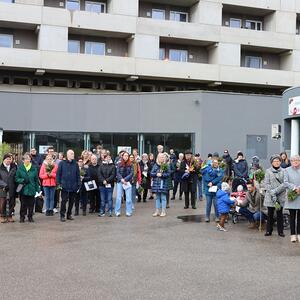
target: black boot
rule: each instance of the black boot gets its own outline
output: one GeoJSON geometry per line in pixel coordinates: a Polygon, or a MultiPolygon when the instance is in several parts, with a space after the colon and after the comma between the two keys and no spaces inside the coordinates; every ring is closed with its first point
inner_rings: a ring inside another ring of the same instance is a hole
{"type": "Polygon", "coordinates": [[[25,221],[25,217],[20,217],[20,223],[24,223],[25,221]]]}
{"type": "Polygon", "coordinates": [[[28,222],[33,223],[35,222],[32,216],[30,217],[28,217],[28,222]]]}
{"type": "Polygon", "coordinates": [[[73,215],[78,216],[79,214],[79,209],[77,207],[75,210],[75,214],[73,215]]]}

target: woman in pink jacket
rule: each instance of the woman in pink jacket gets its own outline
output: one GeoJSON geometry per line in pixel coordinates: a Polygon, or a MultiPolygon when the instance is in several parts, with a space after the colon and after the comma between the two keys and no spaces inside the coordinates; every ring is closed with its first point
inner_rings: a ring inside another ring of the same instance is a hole
{"type": "Polygon", "coordinates": [[[54,197],[56,186],[56,175],[58,167],[54,162],[52,155],[47,155],[47,156],[41,167],[39,177],[40,177],[42,181],[42,185],[44,189],[45,198],[46,212],[46,216],[53,216],[54,201],[54,197]]]}

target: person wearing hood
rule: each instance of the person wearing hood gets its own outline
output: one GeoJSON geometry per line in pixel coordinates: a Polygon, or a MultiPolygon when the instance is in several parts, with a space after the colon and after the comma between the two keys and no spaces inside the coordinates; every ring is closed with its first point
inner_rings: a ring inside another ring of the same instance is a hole
{"type": "Polygon", "coordinates": [[[247,162],[244,157],[243,153],[240,150],[237,154],[237,157],[233,164],[234,178],[233,185],[232,187],[233,191],[236,191],[237,186],[241,184],[242,184],[245,190],[247,189],[246,183],[248,179],[248,166],[247,162]]]}
{"type": "Polygon", "coordinates": [[[265,179],[265,188],[266,190],[264,202],[264,206],[266,206],[268,211],[267,224],[267,228],[265,236],[271,236],[273,231],[274,217],[274,213],[276,208],[277,228],[278,234],[280,237],[284,237],[283,228],[283,208],[286,201],[287,196],[286,191],[286,187],[284,181],[284,171],[281,167],[281,159],[280,155],[272,155],[270,159],[271,167],[266,170],[265,179]]]}
{"type": "Polygon", "coordinates": [[[108,204],[108,211],[109,217],[112,217],[113,209],[113,196],[114,182],[116,175],[116,169],[110,155],[107,155],[100,166],[98,170],[98,179],[100,195],[101,202],[100,205],[100,211],[99,216],[101,217],[105,216],[105,206],[107,202],[108,204]]]}
{"type": "Polygon", "coordinates": [[[230,155],[228,150],[226,150],[228,149],[224,150],[223,159],[226,164],[225,172],[225,176],[230,177],[232,176],[233,162],[233,160],[230,155]]]}
{"type": "Polygon", "coordinates": [[[295,199],[289,199],[285,203],[285,209],[289,209],[290,215],[291,242],[296,242],[296,241],[300,242],[300,155],[295,155],[291,157],[291,167],[286,168],[284,172],[284,183],[286,188],[290,191],[294,191],[296,195],[295,199]]]}
{"type": "Polygon", "coordinates": [[[220,220],[217,226],[217,228],[221,231],[227,231],[225,228],[225,221],[227,220],[230,209],[236,202],[230,199],[230,187],[228,183],[224,182],[221,185],[221,189],[217,191],[216,198],[217,196],[217,202],[218,212],[220,216],[220,220]]]}

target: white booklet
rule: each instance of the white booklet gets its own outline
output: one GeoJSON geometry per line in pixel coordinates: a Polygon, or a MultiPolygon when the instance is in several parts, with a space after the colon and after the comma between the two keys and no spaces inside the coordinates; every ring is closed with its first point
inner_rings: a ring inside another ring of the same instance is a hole
{"type": "Polygon", "coordinates": [[[128,181],[127,184],[122,184],[123,188],[125,191],[130,188],[131,188],[131,185],[128,181]]]}

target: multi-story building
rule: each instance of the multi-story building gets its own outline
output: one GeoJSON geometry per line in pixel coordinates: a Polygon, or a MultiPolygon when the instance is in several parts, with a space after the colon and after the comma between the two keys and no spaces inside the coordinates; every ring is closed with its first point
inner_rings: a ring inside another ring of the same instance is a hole
{"type": "Polygon", "coordinates": [[[228,147],[233,151],[244,150],[248,156],[259,154],[263,160],[271,153],[280,150],[283,146],[280,141],[271,139],[271,124],[281,124],[281,95],[284,90],[300,82],[300,2],[295,0],[109,0],[92,1],[76,0],[0,0],[0,126],[4,129],[3,139],[24,149],[52,144],[60,151],[75,145],[79,148],[90,147],[100,143],[116,152],[118,146],[139,147],[140,151],[154,151],[154,146],[159,143],[178,149],[191,148],[204,154],[228,147]]]}

